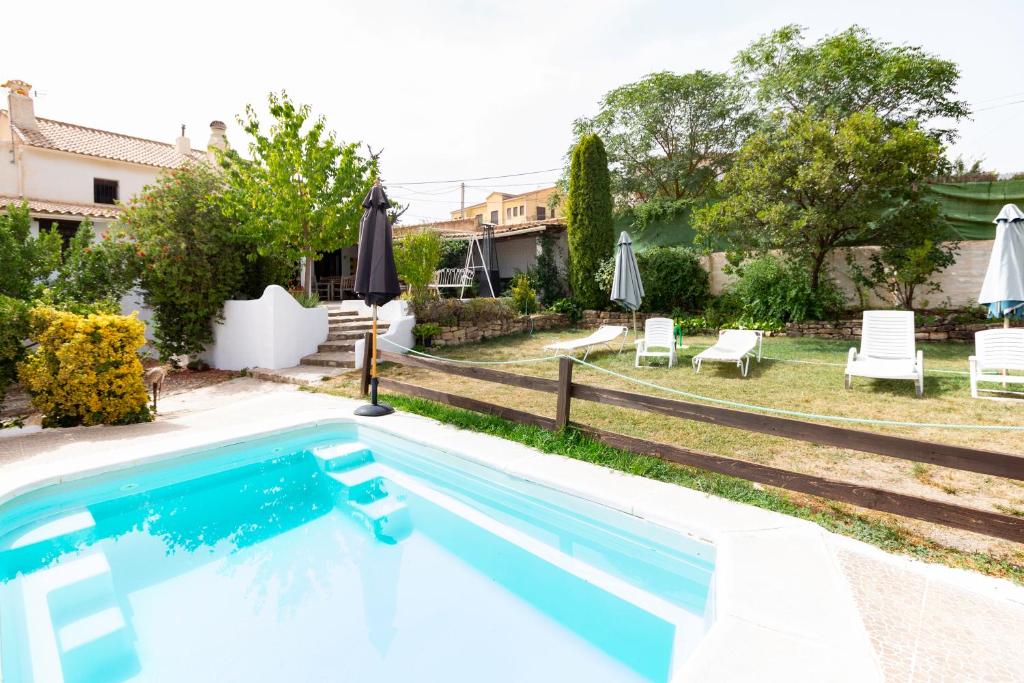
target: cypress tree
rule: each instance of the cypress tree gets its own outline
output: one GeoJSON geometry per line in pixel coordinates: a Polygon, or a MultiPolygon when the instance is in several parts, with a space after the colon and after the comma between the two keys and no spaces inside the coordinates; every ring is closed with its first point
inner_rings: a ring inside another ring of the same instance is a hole
{"type": "Polygon", "coordinates": [[[570,169],[567,203],[567,220],[569,255],[568,271],[574,299],[578,305],[585,309],[605,307],[609,300],[609,293],[600,289],[595,277],[602,261],[613,254],[615,244],[612,213],[612,202],[607,157],[603,142],[595,133],[582,136],[573,150],[570,169]]]}

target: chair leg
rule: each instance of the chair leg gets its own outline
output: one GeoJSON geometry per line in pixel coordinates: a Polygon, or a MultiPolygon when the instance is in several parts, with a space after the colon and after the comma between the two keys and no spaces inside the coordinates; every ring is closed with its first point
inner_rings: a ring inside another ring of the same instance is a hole
{"type": "Polygon", "coordinates": [[[846,374],[845,377],[845,388],[846,390],[850,390],[852,386],[852,377],[850,374],[846,374]]]}
{"type": "Polygon", "coordinates": [[[749,370],[749,357],[746,357],[739,362],[741,371],[741,377],[746,378],[749,370]]]}

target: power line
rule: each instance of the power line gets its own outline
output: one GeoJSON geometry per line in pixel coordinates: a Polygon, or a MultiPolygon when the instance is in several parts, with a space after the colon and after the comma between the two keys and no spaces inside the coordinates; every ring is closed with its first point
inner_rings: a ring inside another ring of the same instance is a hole
{"type": "Polygon", "coordinates": [[[983,104],[1000,100],[1007,99],[1014,97],[1019,97],[1024,95],[1024,91],[1018,92],[1001,95],[1000,96],[983,99],[976,102],[973,104],[983,104]]]}
{"type": "Polygon", "coordinates": [[[987,107],[976,109],[973,111],[977,112],[990,110],[1024,103],[1024,99],[1003,103],[987,107]]]}
{"type": "Polygon", "coordinates": [[[547,169],[518,173],[481,177],[458,179],[423,181],[395,182],[394,185],[416,185],[439,184],[457,183],[474,181],[491,180],[513,177],[517,177],[557,171],[561,171],[563,167],[547,169]]]}

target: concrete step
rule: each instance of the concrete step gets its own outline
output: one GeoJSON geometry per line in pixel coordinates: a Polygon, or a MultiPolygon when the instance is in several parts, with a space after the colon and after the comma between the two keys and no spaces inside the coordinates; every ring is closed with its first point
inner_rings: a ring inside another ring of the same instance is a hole
{"type": "MultiPolygon", "coordinates": [[[[346,323],[342,324],[333,324],[329,325],[329,332],[361,332],[372,331],[372,324],[368,323],[346,323]]],[[[377,329],[379,333],[386,331],[389,326],[378,324],[377,329]]]]}
{"type": "Polygon", "coordinates": [[[345,340],[330,340],[323,343],[318,346],[318,352],[322,353],[333,352],[354,352],[355,344],[355,339],[345,340]]]}
{"type": "Polygon", "coordinates": [[[362,339],[365,333],[361,331],[350,332],[342,330],[343,331],[332,331],[328,333],[327,341],[352,341],[362,339]]]}
{"type": "Polygon", "coordinates": [[[251,368],[249,372],[252,377],[266,381],[303,386],[315,385],[339,375],[347,372],[350,368],[307,365],[299,365],[291,367],[273,370],[262,368],[251,368]]]}
{"type": "Polygon", "coordinates": [[[372,461],[372,452],[364,443],[357,441],[314,447],[311,452],[317,458],[320,469],[325,472],[331,472],[348,468],[359,467],[372,461]]]}
{"type": "Polygon", "coordinates": [[[319,352],[304,357],[300,360],[301,365],[308,366],[334,367],[343,368],[355,368],[355,355],[351,352],[319,352]]]}
{"type": "Polygon", "coordinates": [[[329,306],[328,304],[327,308],[329,317],[354,317],[358,315],[358,311],[352,310],[345,310],[335,307],[329,306]]]}

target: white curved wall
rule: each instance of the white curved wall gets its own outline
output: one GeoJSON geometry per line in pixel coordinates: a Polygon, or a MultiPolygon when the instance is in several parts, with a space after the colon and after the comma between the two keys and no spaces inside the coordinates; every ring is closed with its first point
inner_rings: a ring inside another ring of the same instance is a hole
{"type": "Polygon", "coordinates": [[[304,308],[281,286],[269,285],[259,300],[225,302],[222,322],[214,327],[215,342],[205,353],[206,361],[214,368],[229,370],[259,367],[269,369],[279,369],[298,365],[301,358],[317,351],[317,347],[326,340],[328,333],[328,311],[324,307],[304,308]]]}

